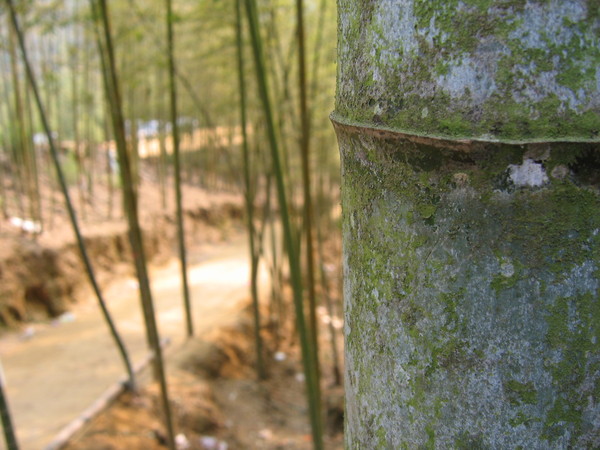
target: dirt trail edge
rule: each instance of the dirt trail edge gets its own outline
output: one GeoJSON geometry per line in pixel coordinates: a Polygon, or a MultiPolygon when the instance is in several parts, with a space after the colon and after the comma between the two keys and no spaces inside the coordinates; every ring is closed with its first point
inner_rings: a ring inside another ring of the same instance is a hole
{"type": "MultiPolygon", "coordinates": [[[[8,335],[0,339],[0,352],[6,375],[9,400],[21,448],[35,450],[44,448],[58,432],[75,418],[124,375],[124,368],[96,305],[90,297],[52,323],[32,325],[27,332],[8,335]]],[[[205,245],[190,255],[189,277],[193,311],[197,337],[217,326],[226,325],[244,305],[248,288],[247,250],[244,236],[239,235],[224,243],[205,245]]],[[[136,366],[148,356],[136,281],[130,278],[116,281],[105,290],[108,305],[136,366]]],[[[167,265],[152,271],[152,288],[155,301],[161,338],[170,340],[170,346],[177,347],[183,342],[185,335],[180,277],[177,261],[173,261],[167,265]]]]}

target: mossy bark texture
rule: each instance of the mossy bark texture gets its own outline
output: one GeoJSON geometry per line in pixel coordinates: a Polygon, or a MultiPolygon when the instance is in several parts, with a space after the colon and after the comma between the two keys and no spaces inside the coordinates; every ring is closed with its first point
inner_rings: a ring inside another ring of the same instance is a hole
{"type": "Polygon", "coordinates": [[[339,115],[358,122],[389,126],[413,133],[452,137],[502,138],[506,140],[597,139],[600,127],[600,2],[594,0],[339,0],[339,66],[336,110],[339,115]]]}
{"type": "Polygon", "coordinates": [[[528,448],[600,448],[600,149],[598,138],[598,45],[599,15],[596,1],[476,1],[339,0],[339,70],[336,111],[333,116],[342,156],[342,185],[346,359],[346,448],[528,448]],[[566,80],[576,66],[581,84],[570,86],[566,80]],[[447,118],[460,119],[460,128],[448,127],[447,118]],[[524,47],[517,57],[514,45],[524,47]]]}

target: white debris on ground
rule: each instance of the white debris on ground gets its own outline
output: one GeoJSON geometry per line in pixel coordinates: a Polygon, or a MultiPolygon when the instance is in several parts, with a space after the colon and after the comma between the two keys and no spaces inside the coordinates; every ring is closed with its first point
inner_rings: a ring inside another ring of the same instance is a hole
{"type": "Polygon", "coordinates": [[[228,444],[225,442],[220,440],[215,437],[211,436],[202,436],[200,439],[200,443],[205,450],[228,450],[228,444]]]}
{"type": "Polygon", "coordinates": [[[274,360],[280,362],[285,361],[287,358],[286,354],[284,352],[278,351],[274,353],[274,360]]]}
{"type": "Polygon", "coordinates": [[[28,340],[34,337],[36,331],[34,327],[32,326],[27,326],[20,335],[20,339],[23,340],[28,340]]]}
{"type": "Polygon", "coordinates": [[[186,450],[190,448],[190,443],[186,436],[184,434],[180,433],[175,436],[175,443],[178,450],[186,450]]]}
{"type": "Polygon", "coordinates": [[[17,217],[9,217],[9,223],[15,227],[20,229],[24,232],[32,234],[40,234],[42,230],[42,227],[40,222],[28,219],[24,219],[17,217]]]}
{"type": "Polygon", "coordinates": [[[74,322],[76,318],[75,314],[71,312],[65,312],[52,321],[51,323],[53,326],[57,326],[62,324],[74,322]]]}

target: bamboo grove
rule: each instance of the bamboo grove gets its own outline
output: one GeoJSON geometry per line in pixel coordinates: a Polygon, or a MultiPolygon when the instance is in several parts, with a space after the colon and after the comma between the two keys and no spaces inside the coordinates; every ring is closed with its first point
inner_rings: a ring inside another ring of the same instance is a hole
{"type": "MultiPolygon", "coordinates": [[[[173,205],[181,272],[186,336],[194,336],[193,303],[188,287],[182,184],[189,183],[211,190],[243,193],[250,262],[250,294],[253,306],[256,372],[258,380],[270,376],[260,330],[270,321],[282,340],[290,329],[299,340],[306,383],[306,395],[314,447],[323,449],[322,373],[332,374],[335,384],[341,384],[339,355],[333,325],[329,325],[332,361],[320,362],[317,306],[326,307],[331,317],[339,306],[338,282],[329,275],[325,264],[326,240],[338,226],[338,172],[335,138],[327,117],[333,106],[335,70],[335,5],[325,0],[155,0],[149,1],[1,0],[0,11],[0,197],[3,221],[16,216],[32,226],[30,237],[52,230],[61,211],[66,211],[91,285],[128,375],[128,389],[137,389],[127,351],[95,277],[94,262],[88,256],[80,225],[100,216],[125,219],[139,288],[147,341],[154,356],[154,376],[159,383],[169,448],[175,448],[176,424],[171,416],[168,385],[154,309],[139,213],[142,179],[150,177],[160,185],[160,202],[165,209],[173,205]],[[259,291],[258,275],[261,264],[271,276],[268,292],[259,291]]],[[[17,448],[7,403],[1,394],[0,407],[8,448],[17,448]]]]}

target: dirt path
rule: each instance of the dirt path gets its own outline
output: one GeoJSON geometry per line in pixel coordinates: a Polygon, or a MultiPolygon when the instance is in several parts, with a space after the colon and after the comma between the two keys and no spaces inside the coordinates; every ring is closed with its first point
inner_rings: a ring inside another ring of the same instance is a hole
{"type": "MultiPolygon", "coordinates": [[[[33,336],[26,338],[21,334],[8,335],[0,341],[0,353],[7,383],[9,400],[21,449],[42,449],[66,425],[85,409],[112,384],[124,375],[122,364],[94,298],[80,302],[71,316],[67,315],[58,323],[33,325],[33,336]]],[[[248,291],[247,247],[244,238],[240,234],[226,243],[205,245],[191,252],[189,275],[196,334],[200,335],[213,327],[227,324],[241,307],[248,291]]],[[[133,279],[115,281],[105,292],[108,304],[132,357],[134,365],[143,360],[147,354],[144,328],[142,323],[137,285],[133,279]]],[[[172,261],[169,265],[152,271],[152,287],[159,323],[161,338],[169,338],[173,348],[183,341],[185,331],[178,261],[172,261]]]]}

